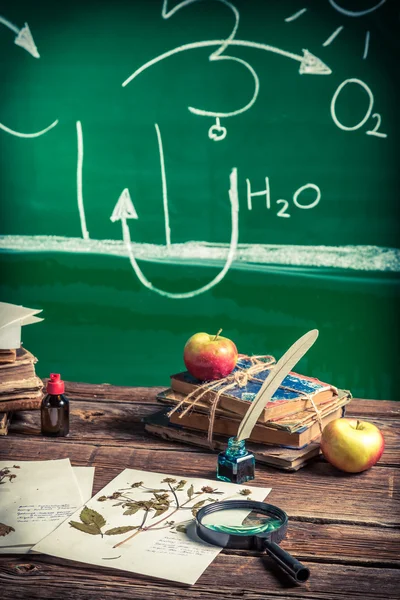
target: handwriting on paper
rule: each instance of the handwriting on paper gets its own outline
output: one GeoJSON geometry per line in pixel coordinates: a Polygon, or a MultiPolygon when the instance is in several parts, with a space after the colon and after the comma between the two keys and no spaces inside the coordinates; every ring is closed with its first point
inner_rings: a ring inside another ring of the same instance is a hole
{"type": "Polygon", "coordinates": [[[69,517],[76,507],[69,504],[49,505],[51,504],[41,504],[37,505],[22,505],[18,507],[17,514],[17,522],[39,522],[43,521],[47,522],[52,521],[59,521],[63,518],[69,517]]]}
{"type": "Polygon", "coordinates": [[[168,535],[158,540],[153,546],[152,546],[145,551],[148,552],[158,554],[162,553],[163,554],[179,556],[201,556],[205,554],[215,554],[215,549],[205,545],[193,543],[193,541],[186,539],[179,540],[179,544],[177,544],[176,535],[168,535]]]}

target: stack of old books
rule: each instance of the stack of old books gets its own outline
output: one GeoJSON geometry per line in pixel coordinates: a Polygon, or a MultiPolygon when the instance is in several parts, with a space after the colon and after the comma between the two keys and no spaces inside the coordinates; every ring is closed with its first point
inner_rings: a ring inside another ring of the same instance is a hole
{"type": "MultiPolygon", "coordinates": [[[[212,440],[211,447],[215,450],[225,449],[227,437],[235,436],[242,418],[273,367],[270,363],[253,377],[243,378],[243,374],[254,365],[254,359],[241,355],[234,372],[240,376],[208,384],[198,381],[187,372],[179,373],[171,377],[171,387],[159,394],[157,399],[166,406],[161,412],[146,419],[146,430],[162,437],[205,447],[210,447],[210,409],[217,402],[212,428],[212,440]]],[[[287,470],[297,470],[313,457],[319,454],[319,441],[322,429],[327,423],[344,415],[345,406],[350,402],[351,394],[316,379],[290,372],[265,407],[252,433],[247,445],[259,462],[287,470]]]]}
{"type": "Polygon", "coordinates": [[[0,350],[0,414],[30,409],[36,409],[40,407],[42,396],[42,391],[43,385],[41,379],[35,374],[35,364],[37,360],[30,352],[22,347],[16,350],[0,350]]]}
{"type": "Polygon", "coordinates": [[[36,316],[42,310],[27,308],[23,306],[0,302],[0,435],[6,435],[11,413],[18,411],[30,409],[36,409],[40,407],[42,396],[42,381],[36,376],[34,364],[38,361],[32,354],[21,346],[21,330],[23,326],[39,322],[44,320],[36,316]]]}

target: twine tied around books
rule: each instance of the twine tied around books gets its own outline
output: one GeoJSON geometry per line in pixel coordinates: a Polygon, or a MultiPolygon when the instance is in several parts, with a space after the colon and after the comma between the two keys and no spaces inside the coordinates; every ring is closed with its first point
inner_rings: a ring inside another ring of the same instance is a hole
{"type": "MultiPolygon", "coordinates": [[[[178,417],[180,418],[195,408],[196,403],[202,399],[209,392],[214,392],[216,397],[210,402],[209,416],[209,422],[207,438],[209,444],[212,449],[213,445],[213,438],[215,418],[221,396],[228,391],[238,386],[245,387],[249,381],[257,381],[263,385],[264,381],[256,376],[266,369],[273,369],[276,364],[275,358],[270,355],[260,355],[249,357],[242,355],[238,356],[244,358],[251,360],[251,366],[247,369],[238,366],[236,370],[226,377],[218,380],[206,382],[200,385],[194,390],[182,399],[168,414],[169,417],[181,408],[183,404],[187,404],[178,417]]],[[[280,387],[288,391],[294,392],[310,400],[312,406],[314,410],[321,433],[323,428],[321,415],[314,401],[309,394],[281,385],[280,387]]]]}
{"type": "Polygon", "coordinates": [[[175,412],[180,409],[183,404],[187,404],[186,408],[178,415],[182,417],[194,408],[197,402],[201,400],[208,392],[215,391],[215,396],[210,407],[208,433],[207,440],[212,447],[215,416],[216,412],[221,396],[228,391],[238,386],[245,387],[249,381],[259,381],[262,385],[263,381],[256,376],[267,368],[272,368],[276,363],[275,357],[269,355],[250,356],[251,367],[244,369],[239,366],[236,370],[226,377],[215,381],[205,382],[199,386],[179,402],[168,414],[169,417],[175,412]]]}

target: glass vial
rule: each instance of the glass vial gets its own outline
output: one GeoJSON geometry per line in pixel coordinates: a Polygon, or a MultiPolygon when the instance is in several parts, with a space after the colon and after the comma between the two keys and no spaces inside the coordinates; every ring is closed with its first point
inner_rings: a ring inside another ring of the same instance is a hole
{"type": "Polygon", "coordinates": [[[64,382],[60,378],[60,374],[56,374],[52,373],[47,384],[47,394],[44,398],[41,405],[41,431],[43,435],[52,437],[67,436],[69,432],[69,402],[64,393],[65,387],[64,382]]]}
{"type": "Polygon", "coordinates": [[[244,440],[239,442],[232,436],[228,441],[228,446],[225,452],[221,452],[218,456],[217,478],[223,481],[240,484],[255,478],[255,459],[253,454],[247,451],[244,440]]]}

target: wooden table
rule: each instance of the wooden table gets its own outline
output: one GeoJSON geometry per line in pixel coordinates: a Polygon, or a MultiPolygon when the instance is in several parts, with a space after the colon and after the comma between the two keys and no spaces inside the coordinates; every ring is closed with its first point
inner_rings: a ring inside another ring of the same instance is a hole
{"type": "MultiPolygon", "coordinates": [[[[285,509],[291,519],[288,535],[282,546],[306,564],[311,570],[311,579],[303,586],[294,585],[277,570],[269,559],[254,552],[223,551],[192,588],[167,582],[151,580],[120,571],[76,563],[43,555],[19,557],[15,555],[0,555],[0,596],[3,600],[62,599],[98,600],[115,599],[205,600],[228,599],[260,600],[267,598],[283,600],[319,599],[376,600],[400,597],[400,493],[400,423],[400,402],[352,400],[347,414],[371,421],[380,427],[385,437],[386,449],[378,465],[360,475],[347,475],[336,470],[320,458],[296,473],[288,473],[265,467],[258,467],[255,485],[273,487],[267,500],[285,509]]],[[[70,437],[52,440],[40,437],[38,411],[16,414],[9,435],[0,439],[0,460],[39,460],[69,457],[73,465],[92,465],[96,467],[94,486],[95,493],[126,467],[171,473],[180,476],[215,478],[216,456],[210,452],[154,438],[144,432],[141,418],[159,409],[154,397],[160,388],[131,388],[69,383],[66,391],[73,402],[70,437]]]]}

